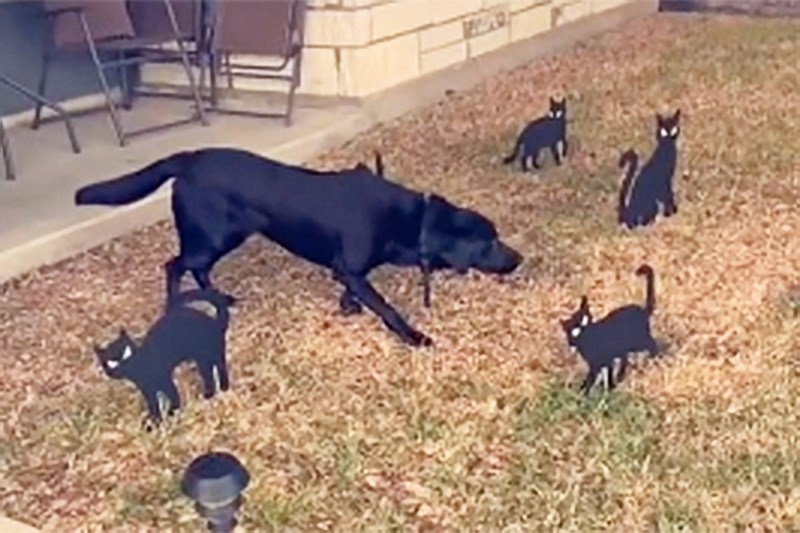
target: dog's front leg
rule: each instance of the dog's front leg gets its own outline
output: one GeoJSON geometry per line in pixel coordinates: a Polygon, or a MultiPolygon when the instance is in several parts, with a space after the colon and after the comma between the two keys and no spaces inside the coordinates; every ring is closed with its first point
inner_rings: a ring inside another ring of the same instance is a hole
{"type": "Polygon", "coordinates": [[[375,289],[366,278],[355,276],[340,276],[341,280],[349,291],[362,303],[379,316],[387,327],[401,337],[404,342],[414,346],[429,346],[434,343],[429,337],[411,327],[405,320],[375,289]]]}

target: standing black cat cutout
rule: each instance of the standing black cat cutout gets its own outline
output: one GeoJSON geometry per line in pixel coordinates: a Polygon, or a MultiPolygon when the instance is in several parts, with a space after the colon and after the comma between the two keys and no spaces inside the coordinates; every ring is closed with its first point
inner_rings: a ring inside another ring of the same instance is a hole
{"type": "Polygon", "coordinates": [[[561,324],[567,338],[568,345],[579,353],[588,366],[588,374],[580,387],[584,394],[588,394],[601,372],[605,373],[608,390],[613,389],[618,381],[623,379],[627,367],[629,353],[645,351],[652,357],[658,355],[659,349],[651,333],[650,319],[655,307],[654,271],[649,265],[641,265],[635,274],[646,277],[646,302],[644,307],[632,304],[615,309],[599,321],[594,321],[589,306],[587,296],[582,296],[579,309],[566,320],[562,320],[561,324]],[[614,367],[617,360],[621,362],[618,377],[614,378],[614,367]]]}
{"type": "Polygon", "coordinates": [[[634,150],[629,150],[620,155],[619,168],[628,167],[621,186],[618,204],[618,222],[632,229],[639,226],[647,226],[655,220],[661,205],[665,218],[678,212],[673,189],[673,176],[675,171],[677,158],[677,141],[680,131],[680,109],[671,117],[663,117],[659,114],[656,115],[657,127],[657,146],[651,157],[643,166],[637,177],[638,157],[634,150]]]}
{"type": "Polygon", "coordinates": [[[210,289],[189,291],[182,294],[165,310],[165,314],[153,325],[139,346],[124,329],[120,330],[119,336],[104,348],[95,345],[94,349],[105,373],[112,379],[126,379],[134,383],[144,397],[150,418],[158,424],[162,419],[158,398],[159,391],[169,400],[168,415],[180,409],[181,403],[178,391],[172,379],[173,370],[182,362],[191,360],[195,361],[203,382],[203,396],[210,399],[216,393],[215,372],[219,382],[219,389],[224,391],[230,388],[225,356],[226,348],[226,334],[229,322],[229,308],[234,302],[233,298],[210,289]],[[194,302],[207,302],[215,308],[215,317],[188,305],[194,302]]]}
{"type": "Polygon", "coordinates": [[[529,171],[528,161],[536,169],[540,168],[537,160],[540,151],[545,148],[549,148],[557,165],[561,165],[561,156],[566,157],[568,146],[566,135],[566,97],[559,101],[550,97],[550,109],[548,115],[536,119],[528,124],[518,136],[512,153],[502,160],[504,164],[512,164],[519,156],[522,172],[529,171]],[[561,154],[558,148],[559,142],[561,146],[561,154]]]}

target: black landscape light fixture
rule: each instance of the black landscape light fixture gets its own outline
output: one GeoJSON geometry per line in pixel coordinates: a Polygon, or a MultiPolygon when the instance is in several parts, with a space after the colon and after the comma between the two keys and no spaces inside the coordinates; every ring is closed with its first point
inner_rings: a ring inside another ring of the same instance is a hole
{"type": "Polygon", "coordinates": [[[223,452],[210,452],[194,459],[185,470],[181,484],[181,491],[196,503],[196,509],[199,515],[207,520],[209,530],[216,533],[232,533],[237,523],[235,515],[242,502],[241,493],[249,483],[249,474],[242,464],[233,455],[223,452]]]}

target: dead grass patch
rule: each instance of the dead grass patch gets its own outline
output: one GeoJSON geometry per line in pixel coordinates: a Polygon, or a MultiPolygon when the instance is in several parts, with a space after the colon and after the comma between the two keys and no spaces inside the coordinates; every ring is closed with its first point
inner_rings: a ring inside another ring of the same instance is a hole
{"type": "Polygon", "coordinates": [[[381,291],[438,344],[430,353],[403,348],[372,315],[346,319],[337,315],[337,290],[326,274],[256,240],[219,266],[217,284],[243,298],[229,332],[233,391],[212,402],[199,401],[195,377],[181,371],[180,387],[187,404],[181,417],[149,435],[140,428],[141,407],[133,389],[103,379],[89,347],[122,324],[141,333],[155,316],[163,299],[162,265],[175,246],[170,224],[159,224],[3,286],[0,296],[0,350],[5,374],[0,384],[0,511],[54,531],[196,531],[198,524],[189,505],[177,495],[176,479],[193,455],[211,448],[234,451],[252,472],[242,524],[250,531],[774,531],[798,528],[798,388],[796,287],[800,250],[797,193],[800,182],[800,102],[790,96],[799,83],[800,25],[791,21],[656,15],[560,54],[514,71],[386,125],[317,160],[318,166],[339,167],[369,160],[374,147],[382,150],[390,176],[417,188],[436,191],[488,214],[530,259],[513,279],[501,284],[475,276],[436,276],[433,309],[423,311],[416,273],[387,268],[374,276],[381,291]],[[644,261],[656,268],[658,300],[654,332],[668,346],[665,361],[639,363],[616,395],[585,400],[574,393],[579,365],[568,355],[557,323],[586,292],[599,313],[643,297],[643,286],[632,272],[644,261]],[[683,108],[677,217],[635,234],[621,233],[613,222],[618,153],[629,146],[648,156],[653,146],[653,113],[683,108]],[[499,164],[526,116],[537,116],[555,91],[569,95],[574,151],[567,166],[526,177],[499,164]]]}

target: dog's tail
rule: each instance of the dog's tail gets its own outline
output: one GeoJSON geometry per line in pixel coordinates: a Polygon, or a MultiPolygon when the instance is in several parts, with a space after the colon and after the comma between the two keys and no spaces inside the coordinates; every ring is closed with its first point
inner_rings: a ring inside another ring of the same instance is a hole
{"type": "Polygon", "coordinates": [[[618,221],[620,224],[624,222],[626,205],[628,194],[632,184],[635,175],[638,169],[639,160],[638,156],[634,150],[630,149],[621,154],[618,165],[621,170],[627,165],[627,171],[623,179],[620,190],[618,204],[618,221]]]}
{"type": "Polygon", "coordinates": [[[522,136],[520,135],[517,139],[511,154],[510,154],[502,160],[504,165],[510,164],[516,160],[520,147],[522,143],[522,136]]]}
{"type": "Polygon", "coordinates": [[[121,205],[128,204],[141,199],[152,193],[170,178],[181,175],[195,154],[191,152],[179,152],[156,162],[136,172],[116,178],[82,187],[75,194],[75,205],[121,205]]]}
{"type": "Polygon", "coordinates": [[[654,273],[653,268],[646,264],[642,264],[637,270],[635,274],[646,277],[646,290],[645,311],[651,316],[655,308],[656,302],[655,290],[654,273]]]}
{"type": "Polygon", "coordinates": [[[375,154],[375,173],[379,176],[384,177],[384,167],[382,157],[380,152],[376,150],[374,156],[375,154]]]}
{"type": "Polygon", "coordinates": [[[230,320],[230,315],[229,308],[236,303],[236,299],[232,296],[220,292],[212,288],[207,289],[195,289],[186,291],[177,295],[175,299],[170,303],[170,307],[177,306],[185,306],[194,302],[205,302],[209,303],[214,307],[216,314],[216,320],[225,328],[227,328],[230,320]]]}

